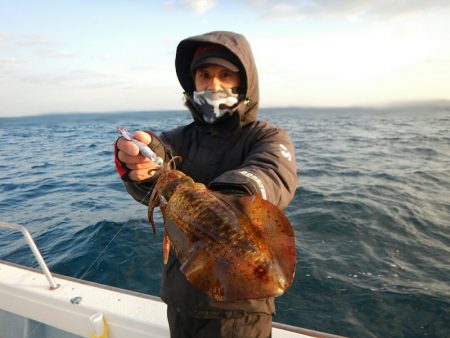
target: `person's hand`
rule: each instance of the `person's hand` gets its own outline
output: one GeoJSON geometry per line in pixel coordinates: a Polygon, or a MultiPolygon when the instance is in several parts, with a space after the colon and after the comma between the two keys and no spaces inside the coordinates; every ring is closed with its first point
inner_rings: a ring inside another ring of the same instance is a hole
{"type": "MultiPolygon", "coordinates": [[[[138,146],[122,137],[117,141],[117,147],[119,150],[117,155],[119,160],[125,164],[130,170],[128,176],[131,180],[136,181],[141,181],[149,178],[153,176],[156,171],[153,169],[158,169],[159,167],[156,163],[139,153],[139,149],[138,146]]],[[[134,137],[145,144],[149,144],[151,141],[151,136],[147,133],[143,131],[135,131],[134,137]]]]}

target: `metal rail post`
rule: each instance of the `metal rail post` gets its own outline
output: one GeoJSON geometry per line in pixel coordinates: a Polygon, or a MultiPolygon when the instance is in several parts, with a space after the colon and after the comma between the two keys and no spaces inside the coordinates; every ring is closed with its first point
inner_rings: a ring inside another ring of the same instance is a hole
{"type": "Polygon", "coordinates": [[[50,285],[51,290],[57,289],[60,285],[55,282],[40,252],[30,234],[28,230],[23,226],[16,224],[0,223],[0,227],[21,231],[27,243],[31,249],[41,269],[48,281],[50,285]]]}

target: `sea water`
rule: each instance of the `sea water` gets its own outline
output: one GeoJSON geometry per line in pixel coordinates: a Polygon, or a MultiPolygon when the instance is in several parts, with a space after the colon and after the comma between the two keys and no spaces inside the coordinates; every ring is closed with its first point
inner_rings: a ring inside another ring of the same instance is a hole
{"type": "MultiPolygon", "coordinates": [[[[450,110],[340,109],[292,109],[264,109],[259,116],[287,130],[295,146],[299,180],[295,197],[285,212],[295,229],[297,248],[297,268],[294,283],[287,293],[277,299],[276,321],[322,331],[353,337],[450,337],[450,110]]],[[[118,135],[115,127],[124,126],[130,130],[151,129],[156,133],[192,122],[189,112],[152,112],[54,115],[0,119],[0,221],[21,224],[28,228],[53,272],[158,296],[162,262],[162,218],[156,213],[157,235],[152,234],[147,218],[147,209],[127,195],[113,164],[113,144],[118,135]]],[[[0,259],[35,267],[36,262],[20,233],[0,229],[0,259]]]]}

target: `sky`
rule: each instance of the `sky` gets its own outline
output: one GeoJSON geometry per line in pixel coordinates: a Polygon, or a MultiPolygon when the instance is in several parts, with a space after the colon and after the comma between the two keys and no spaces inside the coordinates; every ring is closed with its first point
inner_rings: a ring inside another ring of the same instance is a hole
{"type": "Polygon", "coordinates": [[[244,34],[251,43],[258,69],[260,84],[261,107],[309,106],[332,107],[385,105],[390,103],[450,99],[450,0],[298,0],[294,1],[272,0],[164,0],[160,1],[140,0],[38,0],[0,0],[0,117],[73,112],[106,112],[184,109],[182,91],[175,74],[174,61],[177,44],[184,38],[216,30],[228,30],[244,34]]]}

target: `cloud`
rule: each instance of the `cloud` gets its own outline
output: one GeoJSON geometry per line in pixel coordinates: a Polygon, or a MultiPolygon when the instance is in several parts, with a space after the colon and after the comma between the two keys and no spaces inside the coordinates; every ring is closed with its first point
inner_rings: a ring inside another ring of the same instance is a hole
{"type": "Polygon", "coordinates": [[[35,50],[35,53],[40,56],[45,57],[59,59],[68,59],[77,58],[79,54],[68,52],[59,51],[55,49],[37,49],[39,50],[35,50]]]}
{"type": "MultiPolygon", "coordinates": [[[[108,70],[100,71],[79,68],[79,69],[37,68],[30,68],[30,61],[19,59],[0,59],[0,85],[9,85],[13,83],[17,85],[29,87],[38,88],[79,89],[89,89],[122,88],[130,88],[134,86],[139,86],[139,79],[135,77],[121,75],[108,70]]],[[[0,86],[0,92],[4,89],[0,86]]]]}
{"type": "Polygon", "coordinates": [[[6,32],[0,32],[0,44],[3,45],[12,47],[16,48],[21,47],[34,47],[39,46],[37,47],[48,46],[59,46],[63,45],[63,41],[53,40],[47,36],[42,34],[13,34],[6,32]]]}
{"type": "Polygon", "coordinates": [[[216,4],[216,0],[183,0],[182,3],[187,7],[194,11],[195,13],[202,14],[208,11],[213,8],[216,4]]]}
{"type": "Polygon", "coordinates": [[[68,88],[78,88],[83,89],[94,88],[98,89],[112,87],[129,87],[132,82],[130,81],[124,81],[124,79],[115,75],[104,73],[83,69],[79,69],[61,73],[40,73],[28,74],[17,77],[17,81],[30,85],[36,85],[49,87],[68,88]]]}
{"type": "MultiPolygon", "coordinates": [[[[77,54],[58,50],[65,44],[61,41],[50,39],[48,36],[40,34],[12,34],[4,32],[0,32],[0,58],[4,60],[13,60],[17,59],[16,55],[23,55],[24,53],[31,57],[31,55],[39,57],[58,58],[72,58],[77,56],[77,54]]],[[[13,62],[9,62],[11,65],[13,62]]]]}
{"type": "Polygon", "coordinates": [[[176,8],[179,6],[181,6],[186,9],[197,14],[201,14],[205,13],[215,7],[217,0],[184,0],[172,1],[168,0],[170,1],[165,1],[162,5],[162,7],[172,9],[176,8]]]}
{"type": "Polygon", "coordinates": [[[295,0],[286,0],[282,1],[270,0],[249,0],[248,3],[252,6],[263,12],[263,16],[270,19],[288,18],[323,17],[327,17],[342,16],[350,18],[389,18],[403,16],[417,16],[426,14],[432,11],[450,10],[450,2],[446,0],[430,0],[426,1],[420,0],[399,1],[383,0],[372,1],[368,0],[329,0],[325,1],[313,0],[305,0],[301,1],[295,0]]]}
{"type": "Polygon", "coordinates": [[[29,34],[16,34],[4,32],[0,32],[0,83],[12,82],[30,85],[46,85],[59,84],[63,82],[69,82],[58,76],[61,72],[60,68],[67,69],[68,67],[66,60],[79,58],[78,54],[61,50],[64,45],[63,41],[54,40],[45,35],[33,33],[29,34]]]}
{"type": "Polygon", "coordinates": [[[18,65],[23,64],[28,62],[28,61],[23,59],[19,59],[15,57],[11,57],[9,58],[0,58],[0,68],[5,67],[18,65]]]}

